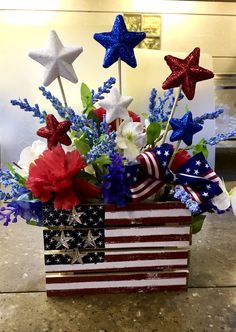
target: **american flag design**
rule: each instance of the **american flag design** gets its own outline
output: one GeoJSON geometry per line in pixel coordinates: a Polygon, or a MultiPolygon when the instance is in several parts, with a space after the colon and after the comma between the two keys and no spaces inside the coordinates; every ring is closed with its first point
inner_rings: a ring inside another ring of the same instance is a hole
{"type": "Polygon", "coordinates": [[[192,196],[192,198],[200,204],[203,203],[222,193],[222,189],[220,188],[218,184],[220,180],[216,173],[212,169],[202,153],[198,153],[190,159],[179,168],[177,169],[176,174],[176,183],[182,185],[185,190],[192,196]]]}
{"type": "Polygon", "coordinates": [[[143,203],[129,204],[124,208],[118,208],[113,205],[81,205],[71,212],[55,210],[47,204],[44,208],[43,215],[48,227],[44,232],[45,265],[46,271],[46,287],[48,295],[86,294],[93,293],[122,292],[177,290],[187,289],[189,255],[191,240],[191,214],[179,202],[163,203],[143,203]]]}
{"type": "Polygon", "coordinates": [[[173,152],[173,147],[169,144],[166,143],[162,145],[157,147],[152,151],[146,151],[140,154],[137,158],[139,164],[128,166],[126,168],[126,180],[130,189],[133,202],[141,202],[160,190],[168,178],[173,176],[168,169],[168,165],[172,156],[173,152]]]}

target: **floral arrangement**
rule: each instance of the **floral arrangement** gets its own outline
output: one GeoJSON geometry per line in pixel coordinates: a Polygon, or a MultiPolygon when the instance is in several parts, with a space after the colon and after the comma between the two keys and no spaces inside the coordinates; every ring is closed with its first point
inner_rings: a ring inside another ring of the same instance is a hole
{"type": "MultiPolygon", "coordinates": [[[[72,63],[82,51],[82,47],[64,47],[55,32],[50,33],[49,48],[29,53],[31,57],[46,67],[44,85],[39,88],[43,95],[53,107],[58,116],[40,110],[38,105],[31,106],[27,99],[10,101],[38,119],[43,126],[37,131],[37,135],[47,140],[37,140],[23,150],[18,161],[8,165],[8,169],[0,170],[1,189],[0,198],[3,204],[0,208],[0,219],[6,227],[11,222],[15,223],[18,217],[24,218],[28,224],[43,226],[42,211],[44,203],[52,203],[55,209],[74,211],[79,204],[89,202],[99,202],[116,204],[118,208],[130,203],[147,200],[162,201],[180,200],[191,212],[194,218],[194,233],[201,229],[205,212],[215,212],[222,213],[232,207],[236,216],[236,188],[228,194],[222,181],[212,169],[207,160],[208,153],[207,146],[216,144],[220,141],[236,136],[236,130],[205,139],[201,139],[197,144],[192,145],[193,135],[202,130],[205,121],[215,119],[223,113],[223,108],[195,117],[187,107],[181,119],[173,117],[178,102],[185,97],[190,100],[194,98],[196,82],[214,77],[212,72],[199,66],[200,49],[196,47],[184,60],[168,55],[165,59],[172,72],[163,84],[165,91],[163,97],[157,95],[157,90],[153,88],[150,95],[148,110],[141,115],[127,109],[132,101],[131,97],[122,95],[121,90],[115,87],[116,79],[111,77],[96,91],[92,90],[85,84],[81,83],[81,97],[83,109],[79,115],[68,105],[60,77],[63,77],[75,83],[77,79],[72,63]],[[57,78],[60,86],[64,104],[44,88],[57,78]],[[174,88],[179,88],[175,97],[174,88]],[[179,147],[181,143],[186,144],[184,148],[179,147]],[[171,143],[166,142],[168,134],[171,143]]],[[[142,33],[128,32],[122,17],[118,15],[111,32],[98,33],[93,36],[106,49],[104,67],[108,67],[117,61],[124,61],[132,67],[136,66],[133,48],[146,36],[142,33]]]]}

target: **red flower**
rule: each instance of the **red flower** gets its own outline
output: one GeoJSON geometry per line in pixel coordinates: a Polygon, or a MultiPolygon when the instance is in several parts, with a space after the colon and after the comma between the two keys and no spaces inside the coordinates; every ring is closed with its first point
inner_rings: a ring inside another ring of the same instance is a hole
{"type": "MultiPolygon", "coordinates": [[[[103,115],[107,114],[106,113],[106,110],[101,107],[99,108],[98,108],[94,110],[93,111],[99,119],[101,122],[103,119],[103,115]]],[[[131,117],[134,123],[135,122],[139,122],[141,121],[139,115],[138,115],[135,113],[131,111],[128,111],[129,117],[131,117]]],[[[114,130],[115,132],[116,128],[116,121],[114,121],[109,125],[111,125],[111,129],[112,131],[114,130]]]]}
{"type": "Polygon", "coordinates": [[[175,173],[178,168],[183,165],[186,161],[190,159],[191,157],[186,150],[180,149],[179,149],[177,153],[175,155],[172,163],[170,169],[175,173]]]}
{"type": "Polygon", "coordinates": [[[72,208],[80,203],[85,202],[87,198],[91,198],[97,196],[101,191],[95,186],[82,179],[75,177],[85,167],[85,163],[78,151],[74,150],[75,151],[65,153],[63,149],[59,146],[58,146],[51,150],[47,150],[34,161],[30,166],[28,179],[25,186],[32,192],[34,196],[38,198],[43,202],[47,202],[50,198],[54,197],[54,208],[61,209],[71,210],[72,208]]]}

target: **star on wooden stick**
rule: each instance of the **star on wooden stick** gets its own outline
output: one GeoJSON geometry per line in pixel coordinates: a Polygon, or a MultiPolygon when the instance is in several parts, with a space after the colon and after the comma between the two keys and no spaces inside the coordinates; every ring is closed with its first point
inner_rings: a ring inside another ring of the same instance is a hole
{"type": "Polygon", "coordinates": [[[50,85],[55,79],[61,76],[73,83],[77,83],[78,79],[74,70],[72,64],[77,57],[82,53],[83,49],[81,46],[75,47],[64,47],[57,34],[55,31],[50,31],[49,36],[48,44],[46,48],[30,52],[29,55],[31,58],[38,62],[45,67],[44,80],[43,84],[46,86],[50,85]]]}
{"type": "Polygon", "coordinates": [[[200,50],[197,46],[185,59],[181,59],[170,55],[165,56],[165,60],[167,64],[170,68],[172,72],[163,83],[162,88],[165,89],[173,88],[181,86],[184,93],[187,99],[191,100],[194,98],[196,85],[197,82],[209,79],[214,77],[214,75],[211,71],[199,66],[200,50]]]}
{"type": "Polygon", "coordinates": [[[91,230],[89,230],[87,236],[83,236],[82,239],[85,240],[84,245],[83,247],[85,248],[89,247],[93,247],[96,248],[97,246],[95,241],[100,237],[98,236],[93,236],[91,230]]]}
{"type": "Polygon", "coordinates": [[[108,96],[103,100],[99,102],[99,105],[106,110],[106,123],[110,123],[116,119],[119,118],[125,120],[123,119],[129,118],[128,111],[128,107],[133,100],[133,98],[129,96],[122,96],[118,90],[117,88],[113,87],[110,92],[108,96]]]}
{"type": "Polygon", "coordinates": [[[62,246],[66,248],[67,249],[69,249],[69,245],[68,242],[74,239],[72,238],[74,237],[66,236],[65,235],[64,231],[61,231],[61,235],[59,236],[55,236],[52,238],[58,242],[56,246],[56,249],[60,248],[62,246]]]}

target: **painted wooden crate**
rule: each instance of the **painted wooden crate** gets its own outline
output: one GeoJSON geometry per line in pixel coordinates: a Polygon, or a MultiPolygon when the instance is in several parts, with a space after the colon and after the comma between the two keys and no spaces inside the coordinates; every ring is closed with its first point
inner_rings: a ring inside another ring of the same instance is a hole
{"type": "Polygon", "coordinates": [[[47,295],[52,296],[75,294],[108,293],[123,292],[141,292],[175,290],[183,290],[187,289],[189,269],[189,259],[191,240],[191,216],[181,203],[176,202],[166,203],[146,203],[131,204],[122,209],[112,205],[80,205],[70,214],[66,211],[54,210],[49,204],[44,207],[43,214],[45,225],[50,228],[44,230],[44,239],[47,295]]]}

